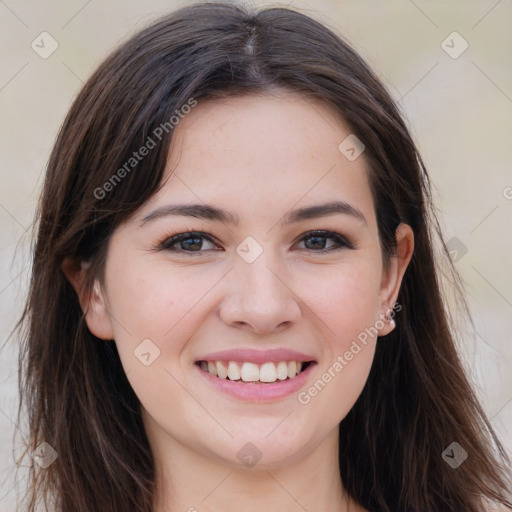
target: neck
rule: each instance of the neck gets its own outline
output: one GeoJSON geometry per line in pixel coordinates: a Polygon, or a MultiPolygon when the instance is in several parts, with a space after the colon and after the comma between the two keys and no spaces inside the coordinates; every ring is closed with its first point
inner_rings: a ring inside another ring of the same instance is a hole
{"type": "Polygon", "coordinates": [[[338,427],[324,439],[321,445],[300,460],[288,465],[263,469],[242,467],[224,460],[201,454],[162,433],[149,432],[149,436],[155,456],[156,474],[156,494],[154,512],[240,512],[260,512],[264,510],[279,510],[283,512],[296,512],[306,510],[328,510],[332,512],[357,512],[362,510],[348,497],[341,483],[338,461],[338,427]],[[157,436],[166,436],[166,443],[154,442],[157,436]]]}

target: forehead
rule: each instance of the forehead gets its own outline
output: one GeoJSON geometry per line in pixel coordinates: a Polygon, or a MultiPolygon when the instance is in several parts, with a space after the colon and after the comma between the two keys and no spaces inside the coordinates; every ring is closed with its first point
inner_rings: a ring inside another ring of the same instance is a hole
{"type": "Polygon", "coordinates": [[[357,208],[364,211],[366,217],[372,216],[373,204],[368,179],[367,163],[363,155],[351,162],[338,147],[352,133],[339,114],[323,102],[292,93],[278,91],[271,94],[237,96],[201,102],[182,118],[174,130],[166,172],[167,181],[151,201],[151,205],[172,201],[214,204],[236,211],[240,218],[264,210],[270,214],[280,214],[297,203],[304,206],[321,202],[341,200],[357,204],[357,208]]]}

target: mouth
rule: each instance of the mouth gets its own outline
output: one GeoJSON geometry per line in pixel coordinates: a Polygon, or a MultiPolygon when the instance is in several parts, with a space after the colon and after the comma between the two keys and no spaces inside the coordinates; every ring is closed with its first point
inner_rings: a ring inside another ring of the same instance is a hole
{"type": "Polygon", "coordinates": [[[222,380],[241,383],[249,385],[259,384],[274,385],[279,382],[290,381],[295,379],[309,368],[316,361],[298,361],[294,360],[284,361],[271,361],[260,364],[249,362],[220,360],[210,361],[202,360],[195,363],[202,371],[222,380]]]}
{"type": "Polygon", "coordinates": [[[240,347],[236,349],[218,351],[198,357],[194,364],[201,383],[211,390],[213,389],[224,395],[246,402],[271,402],[292,397],[313,378],[314,367],[318,364],[312,355],[280,347],[263,351],[240,347]]]}

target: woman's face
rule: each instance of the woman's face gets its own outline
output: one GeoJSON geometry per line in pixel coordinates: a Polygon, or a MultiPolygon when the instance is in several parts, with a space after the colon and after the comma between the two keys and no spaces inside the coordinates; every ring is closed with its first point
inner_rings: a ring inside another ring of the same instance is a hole
{"type": "Polygon", "coordinates": [[[103,286],[97,286],[87,317],[89,329],[101,338],[114,339],[129,381],[142,404],[143,421],[153,445],[183,447],[199,455],[231,464],[269,468],[296,462],[336,436],[337,426],[354,404],[367,380],[376,344],[375,331],[384,336],[392,327],[381,318],[396,301],[399,284],[412,249],[410,228],[401,224],[400,241],[403,257],[391,259],[390,271],[384,272],[365,156],[349,137],[350,131],[327,106],[295,95],[284,94],[237,97],[198,104],[176,126],[164,185],[138,212],[116,230],[110,239],[103,286]],[[192,231],[204,233],[187,235],[173,242],[171,236],[192,231]],[[338,208],[325,209],[321,206],[336,203],[338,208]],[[298,361],[305,369],[296,376],[298,361]],[[320,229],[331,233],[310,233],[320,229]]]}

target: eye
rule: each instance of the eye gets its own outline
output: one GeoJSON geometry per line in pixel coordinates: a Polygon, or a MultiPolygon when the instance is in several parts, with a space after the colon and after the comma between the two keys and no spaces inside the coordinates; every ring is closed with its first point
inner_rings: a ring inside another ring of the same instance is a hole
{"type": "Polygon", "coordinates": [[[323,253],[339,249],[344,247],[346,248],[353,249],[353,245],[350,243],[343,237],[337,233],[330,231],[320,230],[316,230],[305,234],[301,239],[300,243],[304,242],[308,249],[313,249],[312,252],[323,253]],[[334,245],[328,246],[326,241],[330,239],[334,241],[334,245]]]}
{"type": "Polygon", "coordinates": [[[182,233],[169,237],[160,244],[161,248],[166,250],[178,252],[204,252],[199,249],[203,248],[203,241],[205,240],[209,243],[214,244],[212,238],[201,232],[185,232],[187,233],[182,233]],[[179,248],[174,247],[179,243],[179,248]]]}

